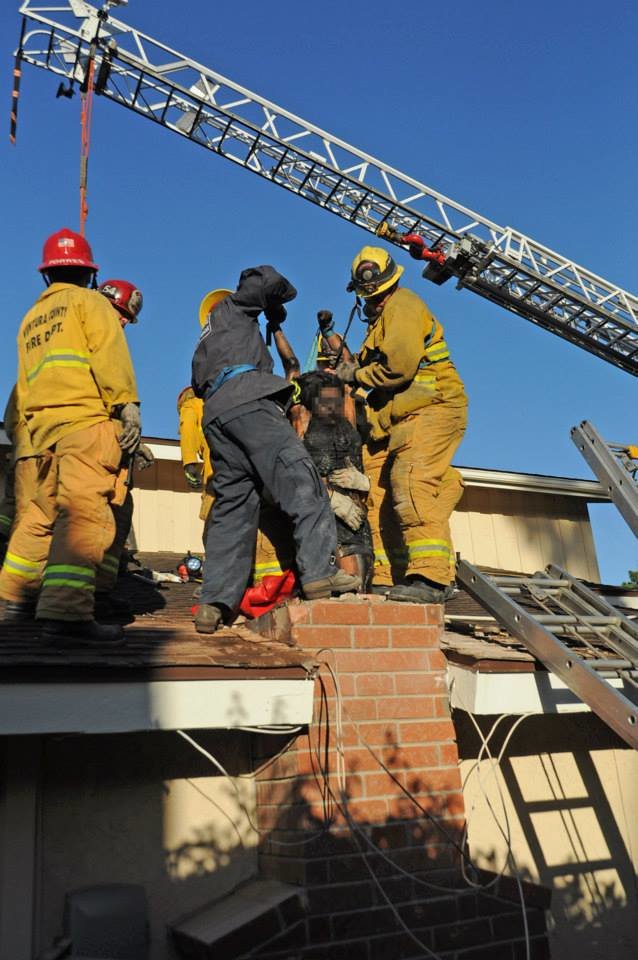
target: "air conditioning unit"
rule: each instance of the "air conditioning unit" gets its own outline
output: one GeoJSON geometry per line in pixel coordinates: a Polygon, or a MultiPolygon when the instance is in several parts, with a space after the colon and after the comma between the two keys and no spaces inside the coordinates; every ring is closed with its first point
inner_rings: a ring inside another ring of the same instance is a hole
{"type": "Polygon", "coordinates": [[[69,957],[75,960],[146,960],[148,947],[148,927],[146,893],[142,885],[126,884],[104,884],[79,889],[68,893],[65,898],[64,921],[64,934],[71,944],[69,957]]]}

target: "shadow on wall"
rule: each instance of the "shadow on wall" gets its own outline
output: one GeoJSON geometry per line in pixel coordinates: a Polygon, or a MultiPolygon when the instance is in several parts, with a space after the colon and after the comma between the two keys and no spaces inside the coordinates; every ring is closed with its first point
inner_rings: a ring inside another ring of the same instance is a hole
{"type": "MultiPolygon", "coordinates": [[[[250,941],[261,945],[250,956],[267,958],[275,947],[314,959],[334,956],[335,945],[349,942],[356,951],[374,943],[375,956],[421,957],[426,949],[443,952],[484,944],[523,942],[521,910],[516,900],[494,899],[492,886],[476,891],[463,882],[459,868],[463,823],[460,793],[451,787],[445,769],[414,772],[413,748],[399,745],[394,724],[388,724],[375,753],[414,798],[410,800],[365,748],[356,747],[352,729],[345,725],[347,803],[339,795],[333,762],[335,746],[329,736],[317,741],[315,728],[286,751],[289,738],[227,731],[197,731],[192,736],[233,776],[233,783],[175,732],[47,738],[44,748],[40,849],[41,877],[39,893],[40,950],[49,945],[60,929],[65,892],[96,883],[125,882],[142,884],[147,891],[152,935],[150,960],[167,960],[175,956],[166,937],[166,924],[222,898],[257,873],[257,834],[252,825],[260,826],[259,863],[261,875],[306,887],[309,910],[306,918],[250,941]],[[254,771],[260,768],[258,822],[256,818],[254,771]],[[307,774],[298,775],[294,748],[307,774]],[[310,954],[302,945],[312,943],[310,954]]],[[[541,941],[545,933],[543,913],[539,908],[529,912],[530,932],[541,941]]],[[[215,945],[219,956],[239,956],[229,940],[215,945]]]]}
{"type": "MultiPolygon", "coordinates": [[[[224,895],[257,872],[256,836],[242,807],[251,812],[254,806],[254,786],[251,780],[236,781],[243,800],[241,806],[231,783],[176,733],[153,732],[117,735],[49,737],[44,741],[40,811],[37,951],[46,948],[60,932],[65,892],[86,885],[115,882],[142,884],[148,894],[152,960],[166,960],[173,955],[166,937],[166,923],[224,895]]],[[[217,757],[233,778],[250,772],[250,734],[229,731],[195,732],[196,739],[217,757]]]]}
{"type": "MultiPolygon", "coordinates": [[[[512,843],[519,864],[523,864],[532,879],[552,889],[552,945],[555,956],[578,956],[583,960],[605,960],[638,955],[638,901],[636,885],[636,811],[638,804],[638,756],[593,714],[527,717],[511,740],[501,764],[499,782],[511,830],[512,843]]],[[[506,847],[486,809],[486,803],[468,777],[464,793],[468,807],[478,796],[474,827],[470,818],[470,846],[479,864],[493,867],[495,857],[490,845],[495,841],[500,861],[506,847]]],[[[458,710],[454,716],[462,762],[477,758],[481,743],[466,714],[458,710]]],[[[486,760],[483,787],[501,822],[506,821],[496,779],[486,760]]],[[[490,751],[497,756],[516,717],[500,724],[490,743],[490,751]]],[[[497,718],[476,717],[485,737],[497,718]]]]}
{"type": "MultiPolygon", "coordinates": [[[[297,741],[300,765],[306,775],[293,777],[294,759],[284,757],[266,774],[270,779],[258,785],[260,825],[271,832],[260,841],[260,870],[262,875],[305,886],[309,905],[305,931],[304,922],[241,956],[265,960],[283,949],[298,950],[294,957],[322,960],[336,955],[413,958],[427,956],[429,951],[442,952],[502,943],[524,945],[524,927],[519,900],[504,897],[485,877],[475,878],[481,886],[478,890],[464,881],[460,868],[464,824],[460,794],[449,787],[441,769],[421,773],[410,769],[409,749],[398,745],[392,723],[383,734],[383,745],[374,750],[414,799],[410,799],[364,748],[353,755],[345,750],[345,799],[341,798],[333,764],[327,775],[328,758],[335,758],[329,738],[317,743],[314,730],[297,741]]],[[[541,942],[545,934],[544,912],[541,908],[528,910],[530,935],[541,942]]],[[[354,743],[346,723],[343,743],[354,743]]]]}

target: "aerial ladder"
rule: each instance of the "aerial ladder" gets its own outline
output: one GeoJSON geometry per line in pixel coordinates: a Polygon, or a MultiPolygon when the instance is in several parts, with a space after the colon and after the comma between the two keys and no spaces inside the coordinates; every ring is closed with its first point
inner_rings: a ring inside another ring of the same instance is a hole
{"type": "Polygon", "coordinates": [[[603,486],[634,534],[638,538],[638,445],[634,445],[604,440],[593,425],[586,420],[571,429],[571,438],[603,486]]]}
{"type": "MultiPolygon", "coordinates": [[[[20,66],[23,61],[62,77],[58,95],[70,96],[76,83],[83,94],[92,83],[94,93],[117,103],[228,160],[426,261],[423,277],[440,285],[454,276],[458,288],[466,288],[632,374],[638,376],[638,298],[512,228],[503,227],[313,125],[113,17],[110,9],[127,0],[107,0],[99,9],[81,0],[58,0],[55,5],[25,0],[20,9],[23,21],[17,58],[11,133],[14,139],[20,66]]],[[[627,742],[638,749],[638,627],[564,571],[554,567],[532,577],[490,578],[463,560],[456,571],[459,582],[627,742]],[[624,692],[609,684],[609,677],[625,685],[624,692]]]]}
{"type": "Polygon", "coordinates": [[[313,125],[113,17],[110,9],[127,0],[107,0],[100,9],[80,0],[59,0],[55,4],[25,0],[20,9],[24,20],[15,64],[28,63],[63,77],[58,93],[69,95],[76,83],[84,93],[90,77],[95,94],[108,98],[338,216],[403,248],[415,248],[414,238],[420,238],[419,259],[428,260],[423,275],[439,285],[454,276],[458,287],[468,289],[632,374],[638,376],[638,298],[512,228],[503,227],[313,125]]]}

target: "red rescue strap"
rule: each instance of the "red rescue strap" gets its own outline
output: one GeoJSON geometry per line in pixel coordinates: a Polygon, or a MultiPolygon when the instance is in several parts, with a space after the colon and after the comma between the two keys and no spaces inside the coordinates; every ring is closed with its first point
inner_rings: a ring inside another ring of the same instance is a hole
{"type": "Polygon", "coordinates": [[[13,73],[13,81],[12,98],[10,116],[10,130],[9,139],[13,146],[16,142],[18,111],[18,105],[20,89],[23,42],[26,25],[26,18],[23,17],[19,44],[16,54],[13,73]]]}

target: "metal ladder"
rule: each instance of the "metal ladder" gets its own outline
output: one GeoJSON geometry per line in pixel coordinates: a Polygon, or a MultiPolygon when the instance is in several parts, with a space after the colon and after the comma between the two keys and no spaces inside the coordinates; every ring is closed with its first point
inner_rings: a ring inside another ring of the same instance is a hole
{"type": "Polygon", "coordinates": [[[600,482],[605,486],[606,491],[635,535],[638,536],[638,447],[604,440],[593,425],[586,420],[571,429],[572,439],[600,482]]]}
{"type": "Polygon", "coordinates": [[[536,573],[532,576],[488,576],[463,559],[457,566],[457,582],[488,611],[539,660],[623,739],[633,748],[638,748],[638,626],[614,608],[609,603],[559,567],[550,564],[544,573],[536,573]],[[606,681],[618,677],[635,695],[636,703],[606,681]]]}

